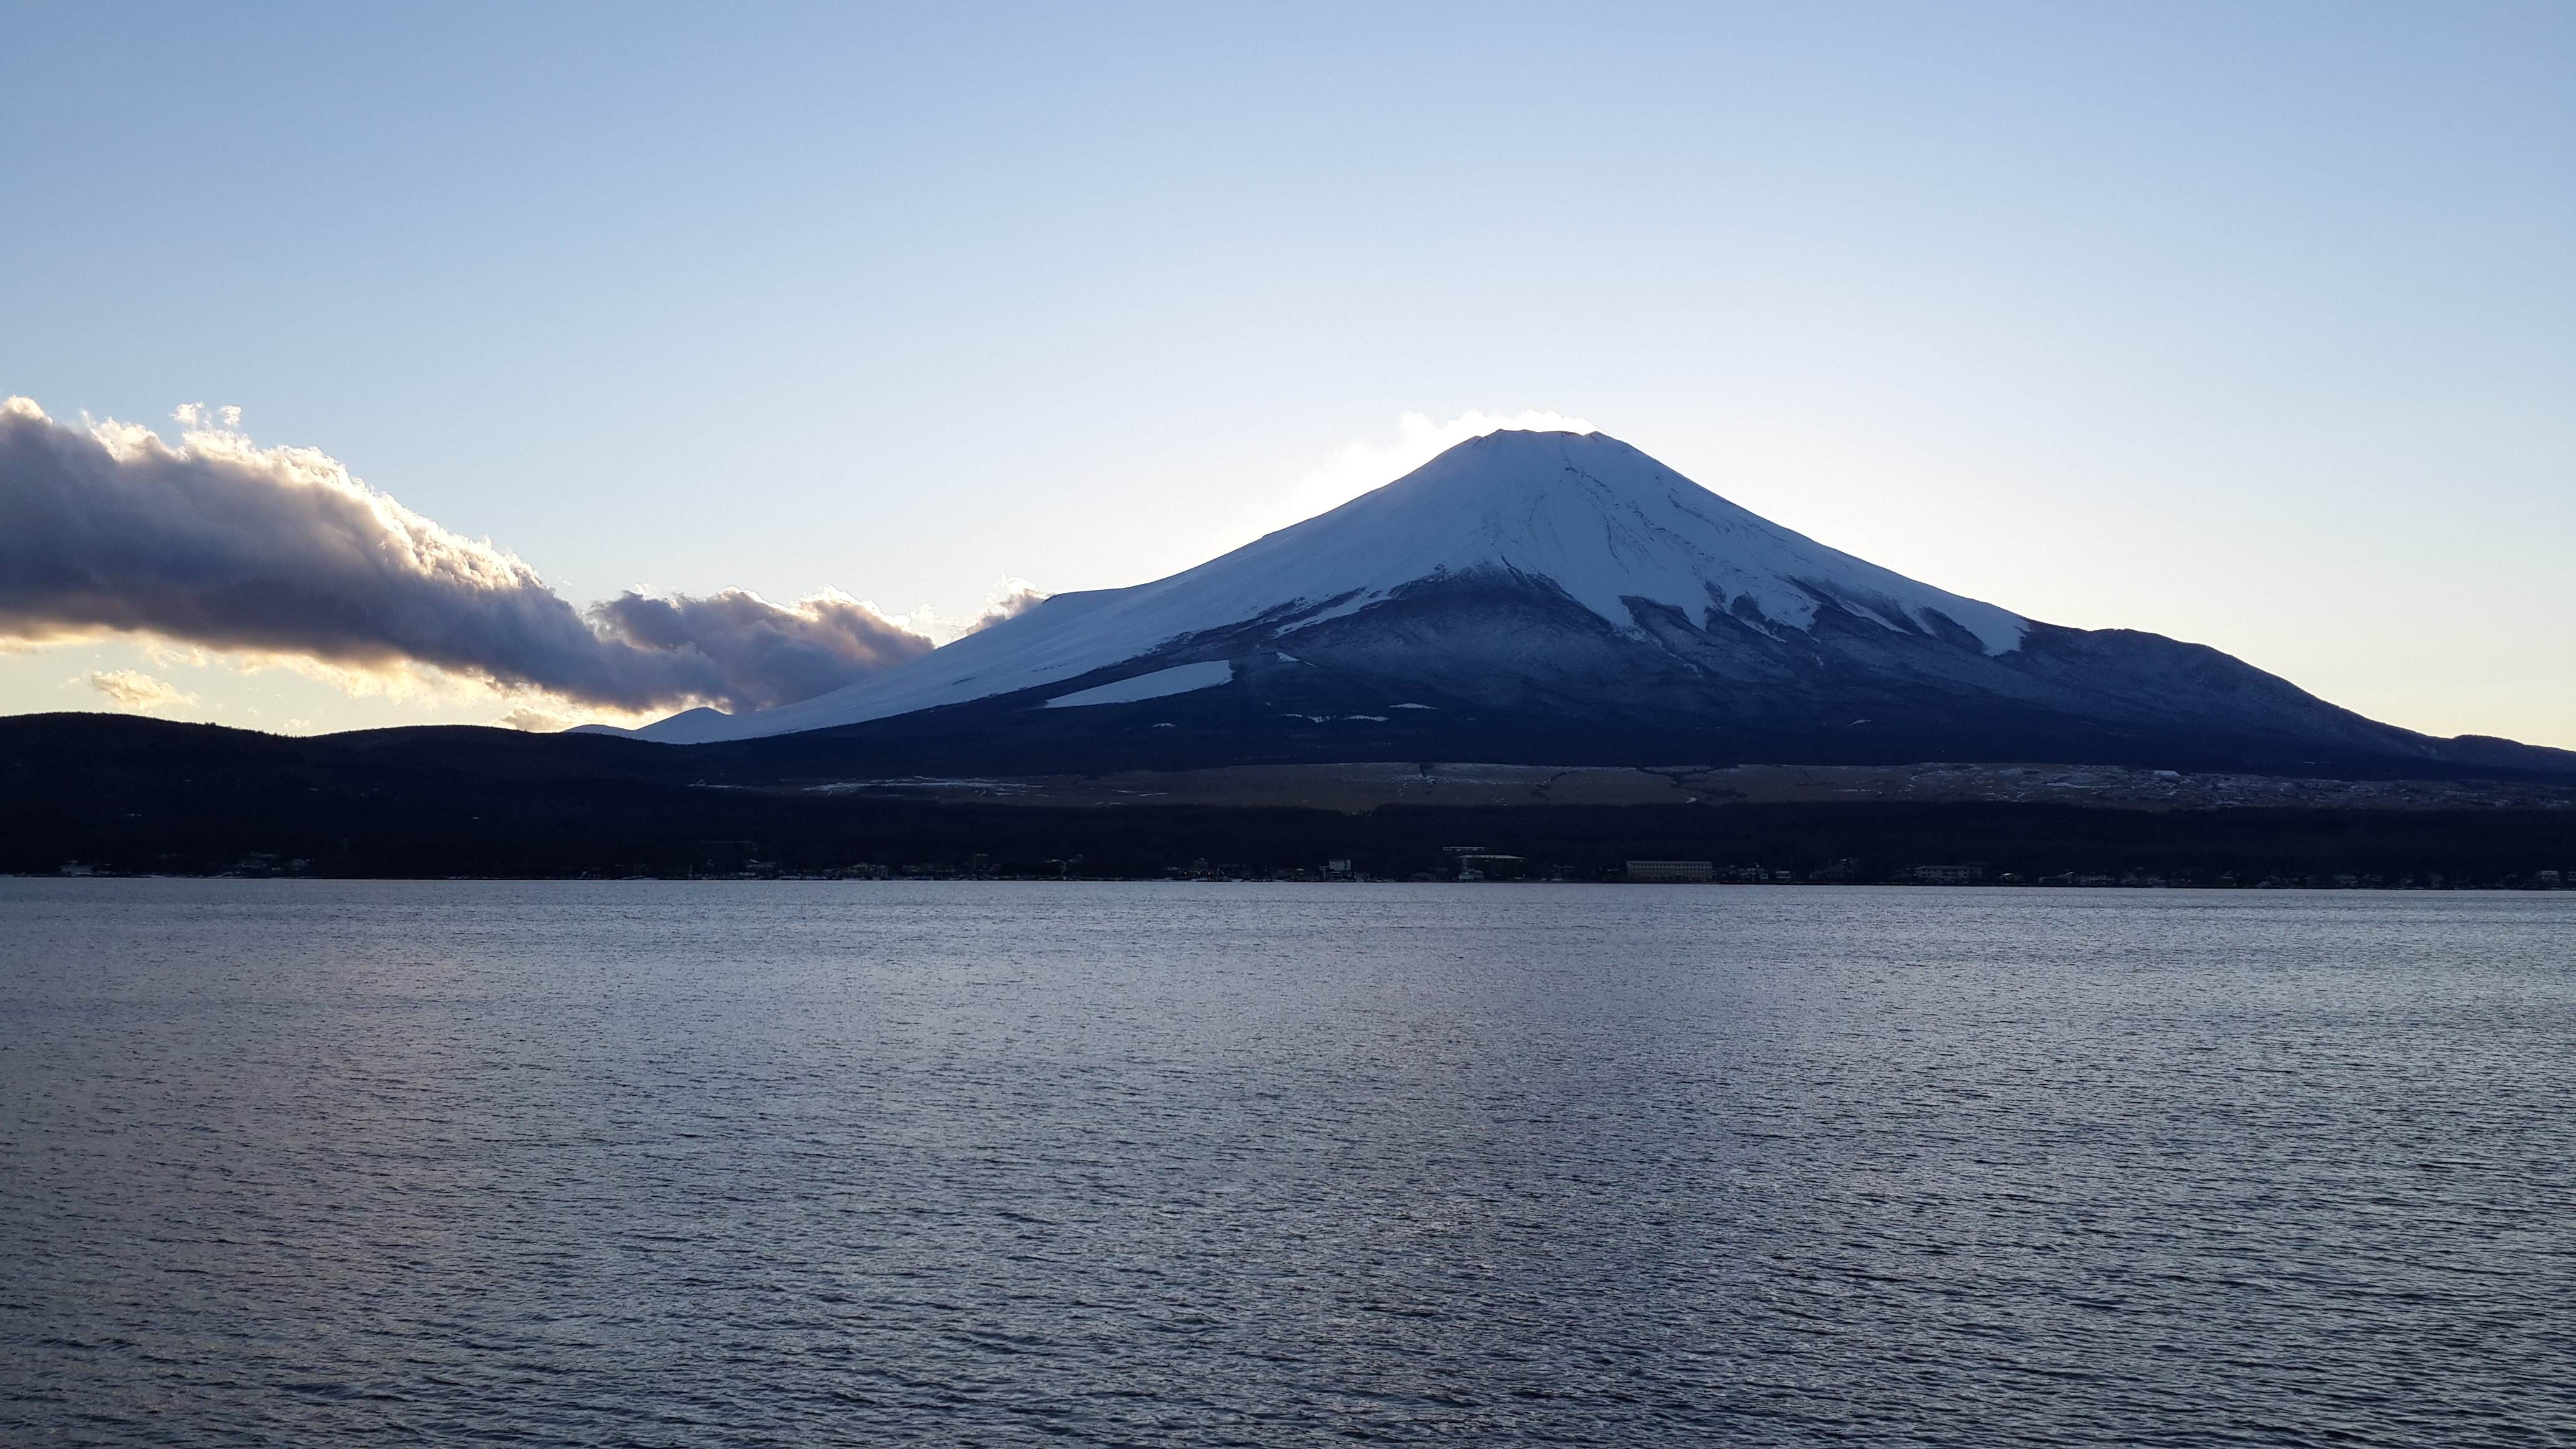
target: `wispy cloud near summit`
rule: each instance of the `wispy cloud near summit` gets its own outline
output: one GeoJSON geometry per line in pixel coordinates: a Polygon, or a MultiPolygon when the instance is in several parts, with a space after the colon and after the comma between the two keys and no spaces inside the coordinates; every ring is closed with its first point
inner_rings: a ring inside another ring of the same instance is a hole
{"type": "Polygon", "coordinates": [[[1551,411],[1531,410],[1506,414],[1473,409],[1443,421],[1417,411],[1400,415],[1394,438],[1373,437],[1352,441],[1336,452],[1326,464],[1306,474],[1255,521],[1263,533],[1315,516],[1407,474],[1457,444],[1501,430],[1592,432],[1597,428],[1585,420],[1551,411]]]}
{"type": "Polygon", "coordinates": [[[134,424],[67,425],[49,418],[30,399],[0,400],[0,641],[42,643],[110,632],[141,633],[221,650],[301,657],[356,670],[424,665],[508,689],[537,691],[584,704],[632,712],[696,703],[755,709],[808,697],[930,650],[933,640],[837,591],[780,606],[745,590],[668,598],[632,591],[584,611],[557,595],[526,562],[410,511],[317,450],[260,447],[237,431],[238,409],[181,408],[178,446],[134,424]]]}

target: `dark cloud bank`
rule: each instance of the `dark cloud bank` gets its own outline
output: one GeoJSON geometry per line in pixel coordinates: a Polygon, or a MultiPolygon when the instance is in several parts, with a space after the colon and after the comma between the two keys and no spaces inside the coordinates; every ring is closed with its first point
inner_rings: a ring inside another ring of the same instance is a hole
{"type": "MultiPolygon", "coordinates": [[[[26,398],[0,400],[0,639],[40,641],[105,630],[142,632],[218,649],[294,655],[365,669],[409,661],[596,706],[638,711],[704,702],[739,711],[801,700],[928,651],[934,643],[855,600],[832,593],[782,607],[740,590],[671,599],[630,592],[584,611],[558,597],[527,564],[410,511],[314,450],[258,449],[234,432],[190,432],[176,449],[142,428],[110,424],[94,429],[57,424],[26,398]]],[[[1014,598],[977,624],[1008,616],[1026,601],[1014,598]]]]}

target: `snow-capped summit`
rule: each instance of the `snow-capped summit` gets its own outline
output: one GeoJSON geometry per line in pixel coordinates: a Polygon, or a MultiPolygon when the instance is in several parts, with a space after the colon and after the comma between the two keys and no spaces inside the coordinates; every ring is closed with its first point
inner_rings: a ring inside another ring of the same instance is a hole
{"type": "Polygon", "coordinates": [[[1058,596],[1003,624],[821,697],[740,717],[695,710],[641,731],[648,738],[690,743],[828,728],[1047,686],[1130,661],[1152,661],[1167,646],[1260,622],[1261,643],[1293,657],[1310,630],[1366,612],[1428,585],[1492,579],[1555,593],[1580,605],[1613,630],[1643,638],[1637,607],[1658,604],[1697,624],[1719,615],[1779,639],[1812,631],[1821,609],[1905,633],[1952,637],[1989,656],[2016,650],[2030,627],[2019,615],[1902,577],[1765,521],[1604,433],[1500,431],[1457,445],[1402,479],[1192,569],[1133,588],[1058,596]]]}
{"type": "Polygon", "coordinates": [[[1360,611],[1421,580],[1494,570],[1554,586],[1618,628],[1632,628],[1630,599],[1651,599],[1695,619],[1711,608],[1780,628],[1807,630],[1820,606],[1839,606],[1898,628],[1934,627],[1935,614],[1971,631],[1991,654],[2017,647],[2026,622],[2003,610],[1925,586],[1768,523],[1604,433],[1499,431],[1458,445],[1402,479],[1210,563],[1139,591],[1215,616],[1297,597],[1332,605],[1309,622],[1360,611]]]}

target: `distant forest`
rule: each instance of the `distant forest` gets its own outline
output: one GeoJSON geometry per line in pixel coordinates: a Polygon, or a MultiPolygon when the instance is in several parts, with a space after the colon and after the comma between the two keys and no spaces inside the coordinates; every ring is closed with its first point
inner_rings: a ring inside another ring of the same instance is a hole
{"type": "Polygon", "coordinates": [[[1534,878],[1621,879],[1629,859],[1708,860],[1727,876],[1868,882],[1915,877],[1917,866],[1978,866],[1977,877],[2215,884],[2545,886],[2576,879],[2576,810],[2390,810],[2267,808],[2159,812],[2048,805],[1891,803],[1596,806],[1386,807],[1361,816],[1300,809],[1138,805],[1098,808],[924,802],[798,791],[705,786],[561,768],[556,756],[492,731],[444,732],[439,750],[421,749],[422,732],[329,743],[121,720],[118,729],[27,724],[0,735],[0,872],[54,874],[66,866],[125,873],[289,873],[344,877],[822,874],[1079,876],[1101,878],[1319,873],[1333,860],[1372,878],[1456,877],[1462,851],[1513,857],[1534,878]]]}

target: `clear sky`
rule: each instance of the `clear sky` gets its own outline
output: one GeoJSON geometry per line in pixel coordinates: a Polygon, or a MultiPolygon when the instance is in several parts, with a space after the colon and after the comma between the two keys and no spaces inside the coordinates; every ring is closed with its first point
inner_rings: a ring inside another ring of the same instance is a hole
{"type": "MultiPolygon", "coordinates": [[[[1765,516],[1920,579],[2064,625],[2139,627],[2216,645],[2339,703],[2412,728],[2576,742],[2576,5],[2488,4],[903,7],[438,5],[246,8],[15,5],[0,32],[0,395],[162,430],[177,404],[233,405],[258,443],[318,448],[419,514],[523,558],[568,600],[739,587],[790,600],[833,586],[898,613],[969,617],[1012,576],[1052,591],[1133,583],[1182,568],[1408,461],[1452,418],[1550,410],[1600,426],[1765,516]]],[[[0,656],[0,711],[108,707],[92,675],[127,681],[129,706],[276,729],[499,718],[495,697],[419,675],[405,688],[111,638],[0,656]]]]}

